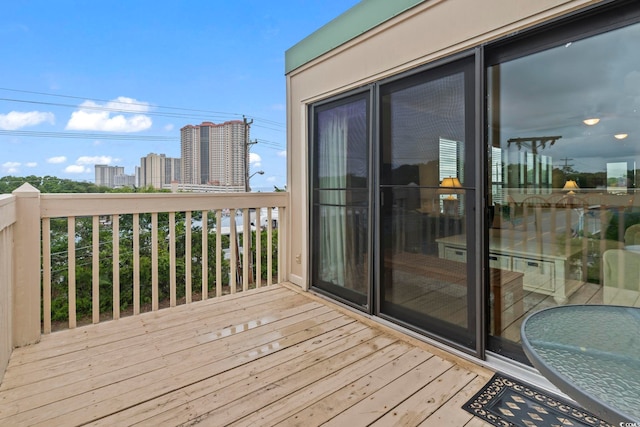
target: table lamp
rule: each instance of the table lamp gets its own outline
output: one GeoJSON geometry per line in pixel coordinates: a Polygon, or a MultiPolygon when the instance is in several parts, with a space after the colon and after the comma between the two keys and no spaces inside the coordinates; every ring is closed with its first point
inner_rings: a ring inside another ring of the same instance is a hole
{"type": "Polygon", "coordinates": [[[563,190],[566,191],[568,190],[568,194],[572,195],[575,194],[575,190],[579,189],[579,187],[576,182],[575,180],[567,180],[564,185],[563,190]]]}
{"type": "Polygon", "coordinates": [[[445,214],[457,214],[458,202],[456,195],[462,192],[462,185],[457,177],[448,177],[444,178],[440,184],[440,188],[438,191],[439,194],[444,194],[448,195],[446,198],[442,199],[443,205],[443,210],[445,214]]]}

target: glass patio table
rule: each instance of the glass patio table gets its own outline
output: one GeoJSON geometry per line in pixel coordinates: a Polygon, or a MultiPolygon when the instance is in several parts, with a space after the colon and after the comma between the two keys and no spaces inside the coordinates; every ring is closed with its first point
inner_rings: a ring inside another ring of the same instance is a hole
{"type": "Polygon", "coordinates": [[[541,310],[528,316],[523,323],[521,329],[522,344],[525,353],[534,366],[544,376],[561,390],[596,416],[617,426],[624,422],[640,423],[640,308],[602,305],[566,305],[541,310]]]}

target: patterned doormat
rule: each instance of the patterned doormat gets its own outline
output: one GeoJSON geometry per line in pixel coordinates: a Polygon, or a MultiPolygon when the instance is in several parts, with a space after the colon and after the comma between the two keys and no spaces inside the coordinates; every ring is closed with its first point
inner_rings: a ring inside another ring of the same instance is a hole
{"type": "Polygon", "coordinates": [[[506,427],[586,426],[613,427],[612,425],[597,418],[588,412],[565,401],[552,396],[509,377],[496,373],[491,380],[471,399],[464,405],[463,409],[495,426],[506,427]]]}

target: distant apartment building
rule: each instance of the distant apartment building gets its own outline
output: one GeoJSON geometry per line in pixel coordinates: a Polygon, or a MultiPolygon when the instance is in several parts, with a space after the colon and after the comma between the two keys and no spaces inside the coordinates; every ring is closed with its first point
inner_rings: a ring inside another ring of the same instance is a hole
{"type": "Polygon", "coordinates": [[[118,174],[114,176],[114,188],[130,187],[132,188],[137,186],[136,177],[135,175],[122,174],[118,174]]]}
{"type": "Polygon", "coordinates": [[[165,184],[169,184],[173,181],[179,181],[181,176],[181,159],[167,157],[163,154],[151,153],[140,159],[140,166],[138,174],[139,187],[146,187],[150,186],[156,189],[162,189],[165,184]]]}
{"type": "Polygon", "coordinates": [[[136,187],[140,187],[141,175],[141,170],[140,166],[135,166],[135,185],[136,187]]]}
{"type": "Polygon", "coordinates": [[[135,186],[135,175],[126,175],[124,172],[124,167],[116,166],[110,166],[102,164],[94,164],[95,172],[95,184],[98,186],[102,186],[112,188],[127,186],[135,186]]]}
{"type": "Polygon", "coordinates": [[[245,174],[249,159],[246,144],[249,138],[249,127],[244,121],[236,120],[218,124],[204,122],[199,125],[186,125],[181,130],[182,184],[209,185],[223,188],[229,191],[245,191],[245,174]]]}

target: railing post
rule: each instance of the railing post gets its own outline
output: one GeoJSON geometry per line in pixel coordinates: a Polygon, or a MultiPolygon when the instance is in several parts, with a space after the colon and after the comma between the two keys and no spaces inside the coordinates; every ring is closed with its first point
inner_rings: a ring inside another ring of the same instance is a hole
{"type": "Polygon", "coordinates": [[[40,191],[26,182],[12,193],[16,198],[16,220],[14,238],[14,265],[13,292],[13,347],[19,347],[39,342],[41,333],[40,316],[41,297],[40,292],[40,246],[41,242],[40,223],[40,191]]]}

